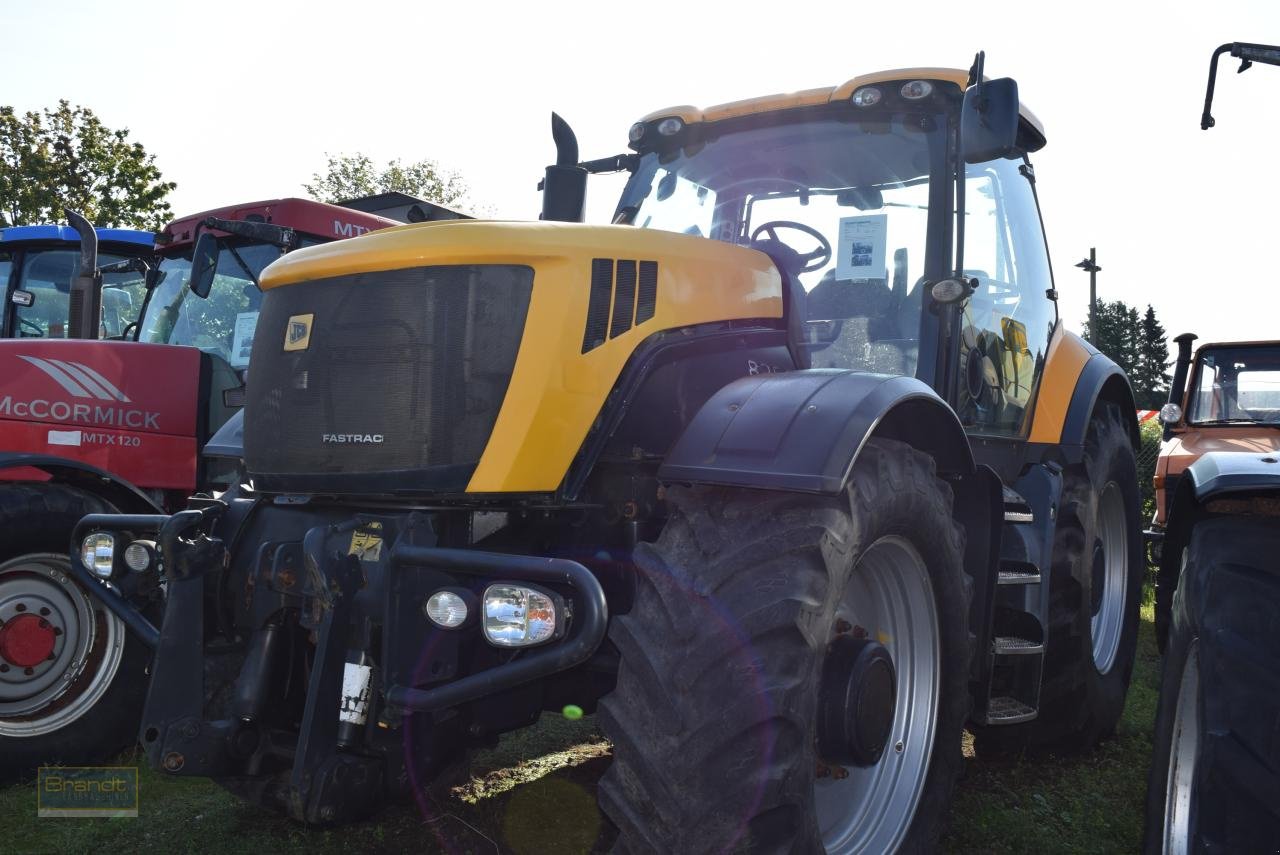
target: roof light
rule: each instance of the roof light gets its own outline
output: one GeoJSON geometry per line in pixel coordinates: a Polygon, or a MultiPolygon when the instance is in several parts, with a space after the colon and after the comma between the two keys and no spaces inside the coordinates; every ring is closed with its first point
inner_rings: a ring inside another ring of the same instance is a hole
{"type": "Polygon", "coordinates": [[[658,133],[663,136],[671,137],[680,133],[684,129],[684,124],[682,120],[676,117],[668,117],[659,122],[657,126],[658,133]]]}
{"type": "Polygon", "coordinates": [[[644,136],[647,128],[643,122],[635,122],[630,128],[628,134],[629,141],[633,143],[639,142],[644,136]]]}
{"type": "Polygon", "coordinates": [[[923,80],[913,80],[902,85],[900,92],[903,98],[910,100],[920,100],[929,96],[933,90],[933,86],[930,82],[923,80]]]}
{"type": "Polygon", "coordinates": [[[851,100],[852,104],[857,107],[868,107],[873,106],[881,101],[882,93],[879,88],[870,86],[860,88],[853,93],[851,100]]]}

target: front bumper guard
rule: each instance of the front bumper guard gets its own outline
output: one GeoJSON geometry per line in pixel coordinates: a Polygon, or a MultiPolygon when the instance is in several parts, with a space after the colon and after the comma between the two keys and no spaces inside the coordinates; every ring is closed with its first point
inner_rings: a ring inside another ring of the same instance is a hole
{"type": "MultiPolygon", "coordinates": [[[[363,573],[356,558],[324,549],[329,526],[310,530],[301,544],[308,565],[319,572],[327,600],[317,633],[302,719],[296,737],[235,718],[212,721],[205,718],[204,652],[205,576],[222,568],[226,552],[220,540],[206,534],[220,510],[215,506],[164,517],[91,516],[77,526],[75,543],[92,531],[156,532],[168,584],[163,623],[158,631],[129,603],[73,561],[98,598],[156,649],[140,736],[152,767],[174,774],[245,779],[258,775],[265,755],[293,755],[283,800],[288,813],[304,823],[327,823],[363,813],[365,800],[378,797],[381,760],[338,751],[342,684],[354,598],[362,586],[363,573]]],[[[389,571],[393,576],[410,568],[429,568],[455,574],[568,585],[576,591],[573,631],[568,638],[505,663],[431,688],[392,684],[383,689],[387,707],[406,712],[432,712],[456,706],[584,664],[604,640],[608,618],[606,598],[600,583],[586,567],[572,560],[398,544],[389,553],[389,571]]],[[[252,685],[254,677],[246,665],[236,681],[252,685]]]]}

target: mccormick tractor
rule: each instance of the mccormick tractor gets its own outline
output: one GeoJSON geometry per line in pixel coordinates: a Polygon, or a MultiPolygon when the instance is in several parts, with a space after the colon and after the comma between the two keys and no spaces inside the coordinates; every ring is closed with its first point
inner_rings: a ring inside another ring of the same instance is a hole
{"type": "Polygon", "coordinates": [[[53,225],[21,226],[0,229],[0,338],[113,338],[122,336],[127,326],[138,317],[145,291],[143,274],[153,255],[154,233],[144,231],[108,228],[92,229],[84,219],[72,214],[70,219],[81,227],[53,225]],[[92,281],[95,266],[102,272],[100,321],[78,327],[79,316],[72,312],[73,291],[81,275],[92,281]],[[85,264],[91,269],[85,277],[85,264]]]}
{"type": "MultiPolygon", "coordinates": [[[[74,249],[33,243],[20,257],[15,286],[6,302],[15,334],[29,337],[0,342],[0,661],[0,778],[15,778],[46,762],[88,762],[108,756],[135,739],[153,638],[139,633],[93,601],[71,577],[66,552],[76,522],[87,513],[110,511],[158,515],[181,508],[193,491],[221,491],[235,479],[235,463],[205,463],[197,451],[239,405],[261,298],[257,276],[283,252],[394,225],[392,220],[312,201],[287,199],[224,208],[177,220],[154,237],[154,266],[137,266],[134,310],[120,329],[102,313],[111,341],[75,341],[62,338],[68,312],[65,279],[77,260],[74,249]]],[[[164,590],[157,573],[135,572],[115,581],[117,590],[144,611],[158,616],[164,590]]],[[[114,274],[107,272],[100,283],[71,301],[71,314],[97,338],[97,298],[109,307],[114,274]]],[[[135,233],[100,232],[104,262],[124,251],[135,233]]],[[[67,242],[72,235],[37,226],[67,242]]],[[[148,234],[146,255],[152,255],[153,237],[148,234]]]]}
{"type": "Polygon", "coordinates": [[[980,58],[972,72],[936,68],[884,72],[798,93],[653,112],[630,128],[631,152],[581,164],[569,126],[553,118],[559,161],[545,172],[542,222],[413,224],[290,254],[267,268],[241,436],[245,480],[216,499],[198,498],[173,516],[87,516],[77,528],[78,575],[114,613],[147,619],[91,574],[128,579],[122,556],[144,552],[162,562],[167,594],[140,736],[153,766],[173,775],[210,776],[248,799],[309,823],[342,823],[448,779],[469,750],[552,711],[595,713],[614,750],[599,796],[626,852],[919,850],[935,842],[961,762],[961,728],[974,726],[983,745],[1081,749],[1109,735],[1117,724],[1134,657],[1142,566],[1133,394],[1121,369],[1061,326],[1028,155],[1046,143],[1041,124],[1020,105],[1014,79],[984,80],[980,58]],[[610,226],[579,225],[589,173],[630,173],[610,226]]]}
{"type": "MultiPolygon", "coordinates": [[[[1148,535],[1158,559],[1156,626],[1164,663],[1147,797],[1145,853],[1238,852],[1280,852],[1280,588],[1280,340],[1203,344],[1191,355],[1194,334],[1177,336],[1179,350],[1168,404],[1160,411],[1166,432],[1155,475],[1157,511],[1148,535]]],[[[1280,66],[1280,46],[1231,42],[1213,52],[1201,128],[1214,127],[1211,107],[1218,60],[1225,53],[1241,60],[1241,72],[1255,62],[1280,66]]]]}

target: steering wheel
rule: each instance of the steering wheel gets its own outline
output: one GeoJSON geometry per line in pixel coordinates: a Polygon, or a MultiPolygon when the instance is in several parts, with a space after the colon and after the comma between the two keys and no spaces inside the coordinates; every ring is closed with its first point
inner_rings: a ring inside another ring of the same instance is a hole
{"type": "Polygon", "coordinates": [[[797,253],[798,259],[803,265],[796,273],[805,273],[820,269],[829,263],[833,252],[831,244],[823,234],[813,227],[794,221],[777,220],[763,223],[753,231],[750,237],[751,241],[756,241],[762,233],[767,235],[769,239],[787,245],[779,239],[775,230],[782,228],[797,230],[816,239],[820,244],[818,248],[806,254],[797,253]]]}
{"type": "Polygon", "coordinates": [[[44,337],[45,334],[44,329],[37,324],[25,318],[18,318],[19,324],[22,327],[33,331],[33,334],[28,336],[25,335],[20,337],[44,337]]]}

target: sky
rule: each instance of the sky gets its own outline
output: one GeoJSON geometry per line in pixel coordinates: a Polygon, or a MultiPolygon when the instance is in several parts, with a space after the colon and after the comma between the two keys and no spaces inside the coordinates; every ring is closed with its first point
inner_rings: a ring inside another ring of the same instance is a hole
{"type": "MultiPolygon", "coordinates": [[[[1280,338],[1280,214],[1280,67],[1258,65],[1239,77],[1229,57],[1221,64],[1212,131],[1198,128],[1210,54],[1222,42],[1280,43],[1280,4],[1274,0],[1198,2],[955,3],[671,2],[630,3],[264,2],[175,3],[0,0],[0,32],[5,33],[3,103],[24,110],[53,106],[60,97],[92,108],[109,127],[127,127],[178,187],[169,199],[178,215],[238,202],[296,195],[330,154],[364,152],[378,161],[431,159],[464,175],[474,204],[502,218],[535,219],[540,206],[535,184],[554,155],[548,116],[555,109],[574,126],[584,159],[624,152],[628,127],[636,118],[666,105],[715,103],[840,83],[865,72],[917,66],[968,67],[977,49],[986,50],[988,76],[1017,78],[1022,99],[1045,125],[1049,145],[1032,157],[1064,321],[1077,331],[1088,312],[1088,275],[1072,266],[1097,246],[1099,298],[1155,307],[1170,336],[1191,330],[1206,340],[1280,338]]],[[[606,222],[620,184],[604,177],[589,187],[589,221],[606,222]]]]}

